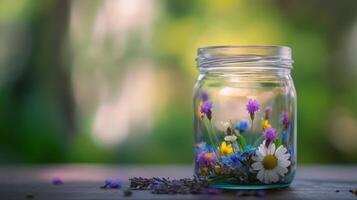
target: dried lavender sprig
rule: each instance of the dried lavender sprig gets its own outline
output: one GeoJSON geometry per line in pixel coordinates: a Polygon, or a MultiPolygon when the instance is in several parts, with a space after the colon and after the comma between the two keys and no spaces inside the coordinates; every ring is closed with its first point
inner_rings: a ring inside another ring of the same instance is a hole
{"type": "Polygon", "coordinates": [[[150,185],[156,180],[153,178],[146,178],[138,177],[134,177],[129,179],[130,183],[130,188],[134,190],[148,190],[150,185]]]}
{"type": "Polygon", "coordinates": [[[132,189],[139,190],[149,190],[153,193],[158,194],[189,194],[187,193],[196,194],[201,193],[202,189],[208,187],[208,180],[205,178],[201,178],[197,177],[180,179],[176,180],[175,179],[171,180],[168,178],[161,178],[157,177],[149,178],[135,177],[130,179],[129,178],[131,190],[132,189]]]}

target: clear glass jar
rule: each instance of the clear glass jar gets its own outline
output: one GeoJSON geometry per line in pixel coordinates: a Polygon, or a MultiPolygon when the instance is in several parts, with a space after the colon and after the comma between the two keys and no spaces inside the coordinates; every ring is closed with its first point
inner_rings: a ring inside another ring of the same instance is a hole
{"type": "Polygon", "coordinates": [[[200,73],[194,89],[194,97],[195,171],[195,175],[208,178],[211,187],[230,189],[265,189],[287,187],[293,180],[296,168],[296,93],[290,73],[292,67],[291,48],[282,46],[212,46],[198,49],[197,63],[200,73]]]}

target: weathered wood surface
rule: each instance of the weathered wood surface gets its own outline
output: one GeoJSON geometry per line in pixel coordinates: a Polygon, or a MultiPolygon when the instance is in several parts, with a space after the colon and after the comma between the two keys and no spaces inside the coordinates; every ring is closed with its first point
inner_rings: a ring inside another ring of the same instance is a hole
{"type": "MultiPolygon", "coordinates": [[[[119,177],[123,180],[136,176],[150,177],[154,176],[179,178],[190,177],[192,173],[192,168],[188,166],[111,166],[89,165],[57,165],[53,166],[26,166],[22,167],[6,166],[0,167],[0,200],[35,199],[69,199],[73,200],[86,199],[116,200],[123,199],[231,199],[253,199],[258,197],[237,197],[234,192],[225,193],[218,196],[192,195],[158,195],[145,191],[134,191],[132,196],[128,197],[123,197],[123,190],[113,189],[99,189],[105,179],[119,177]],[[60,177],[64,181],[64,185],[51,185],[51,179],[56,176],[60,177]]],[[[357,189],[357,166],[304,166],[298,168],[297,176],[291,186],[287,189],[267,191],[264,199],[357,199],[357,196],[348,191],[357,189]]],[[[126,181],[124,187],[128,186],[126,181]]]]}

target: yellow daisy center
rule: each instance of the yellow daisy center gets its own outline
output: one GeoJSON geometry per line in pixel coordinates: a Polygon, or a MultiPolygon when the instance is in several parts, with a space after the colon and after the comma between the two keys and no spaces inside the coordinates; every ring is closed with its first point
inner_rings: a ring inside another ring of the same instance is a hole
{"type": "Polygon", "coordinates": [[[273,155],[266,155],[262,162],[262,163],[264,167],[264,168],[269,170],[273,169],[277,166],[278,162],[278,159],[273,155]]]}

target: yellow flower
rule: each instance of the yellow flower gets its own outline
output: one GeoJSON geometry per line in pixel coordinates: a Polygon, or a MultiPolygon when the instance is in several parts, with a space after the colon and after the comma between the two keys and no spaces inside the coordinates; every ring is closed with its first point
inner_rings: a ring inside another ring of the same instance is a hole
{"type": "Polygon", "coordinates": [[[261,122],[261,124],[264,130],[267,129],[271,128],[272,127],[268,120],[264,119],[262,119],[261,122]]]}
{"type": "Polygon", "coordinates": [[[227,145],[225,141],[223,142],[222,143],[220,149],[221,154],[225,156],[227,156],[233,152],[233,149],[231,144],[229,144],[227,145]]]}
{"type": "Polygon", "coordinates": [[[203,101],[200,101],[197,109],[197,113],[200,119],[202,120],[204,117],[204,113],[201,112],[201,108],[203,105],[203,101]]]}

